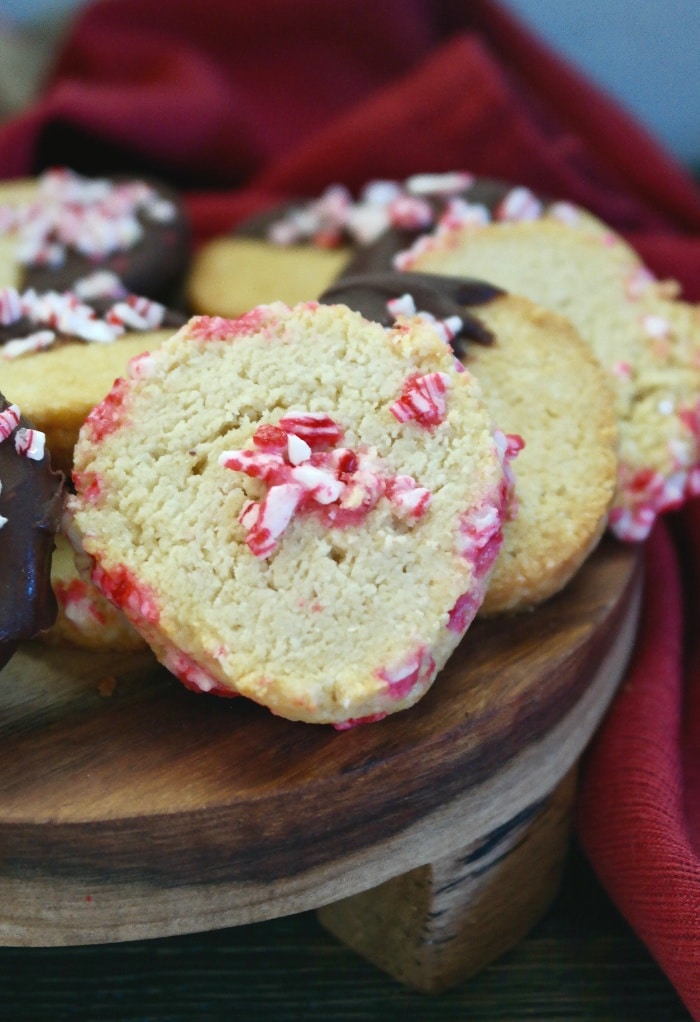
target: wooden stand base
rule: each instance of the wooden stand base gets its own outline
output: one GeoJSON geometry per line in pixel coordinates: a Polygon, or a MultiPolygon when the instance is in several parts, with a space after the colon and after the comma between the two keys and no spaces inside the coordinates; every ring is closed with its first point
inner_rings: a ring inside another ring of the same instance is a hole
{"type": "Polygon", "coordinates": [[[244,700],[224,701],[188,693],[146,654],[104,656],[27,644],[4,669],[0,694],[0,945],[49,946],[135,940],[233,926],[314,909],[337,937],[404,983],[428,991],[441,990],[473,974],[520,939],[545,910],[556,891],[566,847],[576,764],[612,700],[634,646],[642,587],[642,556],[640,550],[605,540],[564,592],[531,614],[475,622],[428,694],[413,708],[378,723],[341,732],[284,721],[244,700]]]}
{"type": "Polygon", "coordinates": [[[544,913],[557,893],[570,835],[576,771],[572,770],[545,800],[526,809],[494,831],[452,855],[399,876],[374,889],[318,910],[318,916],[323,926],[345,944],[404,984],[426,992],[438,992],[466,980],[520,941],[544,913]]]}

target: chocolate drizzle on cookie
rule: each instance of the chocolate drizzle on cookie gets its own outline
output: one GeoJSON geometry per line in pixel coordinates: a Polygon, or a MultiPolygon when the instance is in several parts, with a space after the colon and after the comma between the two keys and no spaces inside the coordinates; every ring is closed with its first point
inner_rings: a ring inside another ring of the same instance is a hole
{"type": "Polygon", "coordinates": [[[0,393],[0,413],[2,424],[0,431],[0,668],[10,659],[19,642],[52,625],[56,615],[56,603],[50,584],[51,555],[62,509],[63,475],[52,470],[48,453],[39,458],[22,453],[22,431],[31,431],[31,425],[0,393]]]}
{"type": "Polygon", "coordinates": [[[468,310],[488,303],[505,293],[501,289],[489,283],[474,279],[419,273],[385,271],[358,275],[344,274],[319,297],[321,304],[343,304],[386,327],[392,325],[395,318],[388,307],[388,303],[407,294],[411,296],[417,310],[429,314],[439,320],[458,317],[461,325],[450,341],[457,357],[464,357],[466,342],[472,342],[489,345],[494,341],[493,335],[480,319],[468,310]]]}

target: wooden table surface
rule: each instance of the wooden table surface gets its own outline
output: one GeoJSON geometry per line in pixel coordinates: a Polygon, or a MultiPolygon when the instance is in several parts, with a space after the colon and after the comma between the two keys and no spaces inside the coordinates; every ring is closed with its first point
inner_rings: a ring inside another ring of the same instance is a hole
{"type": "Polygon", "coordinates": [[[228,1022],[327,1022],[331,1020],[378,1022],[491,1022],[499,1019],[509,1022],[688,1022],[691,1017],[647,951],[612,906],[577,847],[572,848],[561,893],[544,919],[517,948],[463,985],[435,997],[409,991],[364,962],[328,935],[310,913],[205,934],[99,946],[43,949],[0,948],[0,1019],[161,1022],[224,1020],[228,1022]]]}

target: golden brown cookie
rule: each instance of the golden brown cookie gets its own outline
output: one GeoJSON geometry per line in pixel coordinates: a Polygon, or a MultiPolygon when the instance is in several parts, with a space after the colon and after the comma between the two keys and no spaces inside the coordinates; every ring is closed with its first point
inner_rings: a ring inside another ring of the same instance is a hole
{"type": "Polygon", "coordinates": [[[656,280],[630,246],[598,219],[565,203],[544,206],[519,188],[512,206],[525,212],[524,219],[495,219],[472,214],[468,207],[451,213],[432,234],[423,237],[395,259],[396,266],[409,271],[465,276],[480,276],[569,317],[602,366],[615,393],[616,410],[620,431],[620,461],[617,490],[610,521],[613,530],[621,539],[644,540],[658,514],[677,506],[700,491],[700,308],[676,298],[677,284],[656,280]]]}
{"type": "Polygon", "coordinates": [[[289,718],[343,726],[407,708],[424,694],[466,630],[481,603],[502,538],[501,527],[508,495],[505,443],[493,435],[490,416],[473,375],[457,366],[450,350],[432,327],[411,320],[389,331],[342,306],[273,304],[234,320],[199,316],[134,367],[85,421],[76,449],[72,514],[87,553],[94,558],[93,580],[126,614],[167,668],[193,689],[246,696],[289,718]]]}

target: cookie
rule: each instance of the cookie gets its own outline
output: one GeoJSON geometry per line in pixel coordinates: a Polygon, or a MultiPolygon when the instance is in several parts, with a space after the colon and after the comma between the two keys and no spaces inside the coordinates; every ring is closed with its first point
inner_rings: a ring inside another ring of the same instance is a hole
{"type": "Polygon", "coordinates": [[[236,230],[205,243],[194,256],[186,287],[188,307],[196,313],[237,316],[260,304],[281,300],[289,304],[313,299],[327,287],[364,246],[370,244],[390,226],[394,226],[400,237],[397,247],[404,247],[419,231],[428,229],[436,220],[448,198],[472,185],[471,175],[459,174],[419,175],[403,181],[372,181],[365,186],[356,200],[343,185],[332,185],[316,198],[281,204],[240,224],[236,230]]]}
{"type": "Polygon", "coordinates": [[[478,379],[495,423],[504,433],[520,435],[525,443],[514,465],[516,513],[505,522],[503,543],[480,614],[485,615],[531,609],[561,590],[575,574],[599,540],[605,528],[616,485],[617,461],[617,428],[613,394],[605,374],[568,319],[484,282],[415,273],[391,273],[344,277],[320,297],[320,301],[341,302],[386,325],[394,321],[392,309],[435,317],[447,332],[460,359],[478,379]]]}
{"type": "Polygon", "coordinates": [[[53,470],[43,437],[22,414],[16,404],[12,404],[0,393],[0,668],[9,660],[19,643],[52,624],[56,614],[56,605],[50,583],[50,568],[55,534],[59,526],[63,497],[63,477],[53,470]]]}
{"type": "Polygon", "coordinates": [[[49,644],[71,646],[98,651],[133,651],[145,648],[145,642],[119,609],[114,606],[80,570],[76,558],[76,553],[66,536],[60,531],[56,536],[56,544],[51,563],[51,584],[57,603],[57,615],[54,624],[39,636],[40,640],[49,644]]]}
{"type": "Polygon", "coordinates": [[[189,227],[183,205],[177,193],[159,182],[118,178],[88,179],[64,167],[43,172],[38,178],[0,183],[0,285],[41,292],[71,290],[98,270],[118,277],[126,291],[173,303],[189,263],[190,247],[189,227]]]}
{"type": "Polygon", "coordinates": [[[115,379],[124,373],[129,359],[157,345],[172,334],[174,328],[184,322],[184,317],[151,300],[130,295],[112,300],[95,301],[89,305],[72,292],[38,294],[32,291],[21,293],[12,288],[0,289],[0,380],[34,424],[45,433],[54,465],[69,475],[72,467],[72,452],[81,425],[91,408],[105,396],[115,379]]]}
{"type": "Polygon", "coordinates": [[[638,541],[646,538],[657,516],[700,492],[700,307],[679,300],[674,282],[656,280],[631,247],[621,237],[591,215],[568,204],[545,205],[523,189],[516,189],[505,208],[511,210],[507,219],[495,219],[465,204],[451,211],[432,234],[424,236],[393,260],[398,268],[409,271],[483,277],[569,317],[602,366],[614,390],[620,433],[618,483],[609,525],[620,539],[638,541]]]}
{"type": "Polygon", "coordinates": [[[347,726],[410,707],[427,691],[481,604],[501,541],[509,488],[506,440],[494,432],[475,377],[459,370],[453,355],[433,327],[411,320],[389,331],[341,305],[262,306],[236,320],[198,316],[150,356],[140,359],[85,421],[75,452],[75,496],[69,500],[74,525],[94,563],[92,579],[122,609],[165,666],[191,688],[223,695],[241,694],[290,719],[347,726]]]}

